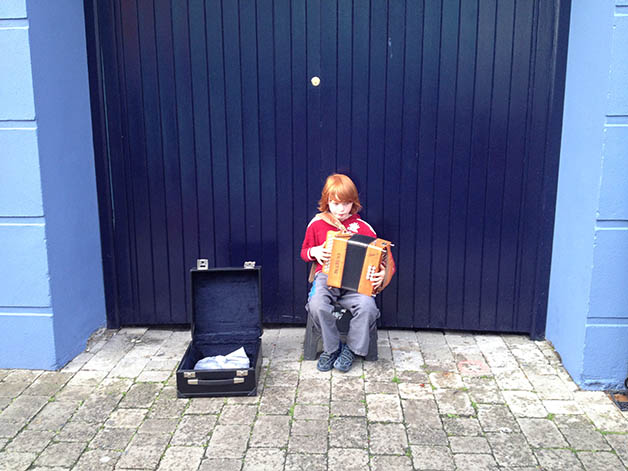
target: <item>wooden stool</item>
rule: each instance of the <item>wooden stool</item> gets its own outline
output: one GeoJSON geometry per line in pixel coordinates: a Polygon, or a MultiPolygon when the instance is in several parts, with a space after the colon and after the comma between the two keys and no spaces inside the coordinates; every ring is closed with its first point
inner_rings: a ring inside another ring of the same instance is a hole
{"type": "MultiPolygon", "coordinates": [[[[322,339],[321,332],[315,325],[309,313],[308,312],[307,318],[306,331],[304,345],[304,360],[315,360],[319,351],[319,344],[322,339]]],[[[351,318],[351,313],[337,304],[334,309],[334,313],[340,313],[341,317],[336,321],[338,329],[342,337],[346,337],[349,330],[349,326],[351,318]]],[[[370,331],[369,350],[367,354],[364,358],[368,361],[376,361],[378,357],[377,341],[378,337],[376,324],[374,324],[370,331]]]]}

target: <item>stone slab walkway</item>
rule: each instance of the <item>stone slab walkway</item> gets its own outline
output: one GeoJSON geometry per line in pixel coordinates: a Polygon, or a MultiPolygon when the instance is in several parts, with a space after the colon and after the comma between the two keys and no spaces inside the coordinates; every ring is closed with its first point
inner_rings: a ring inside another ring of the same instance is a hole
{"type": "Polygon", "coordinates": [[[628,414],[620,412],[603,392],[580,391],[567,374],[549,343],[513,335],[479,335],[418,331],[380,331],[378,362],[357,361],[350,373],[318,372],[314,361],[302,361],[304,328],[266,329],[263,338],[264,369],[258,397],[191,399],[177,399],[174,372],[190,338],[189,331],[128,328],[119,330],[102,330],[92,338],[86,350],[60,371],[0,370],[0,470],[122,470],[126,469],[223,471],[280,470],[534,470],[626,470],[628,465],[628,414]]]}

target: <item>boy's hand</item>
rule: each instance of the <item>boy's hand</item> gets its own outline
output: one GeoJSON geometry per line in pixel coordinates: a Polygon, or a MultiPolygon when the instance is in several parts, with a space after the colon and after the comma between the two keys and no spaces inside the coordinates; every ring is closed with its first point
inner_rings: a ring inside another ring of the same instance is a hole
{"type": "Polygon", "coordinates": [[[323,265],[330,259],[331,255],[331,250],[327,248],[322,245],[310,248],[310,253],[311,257],[315,258],[319,264],[323,265]]]}
{"type": "Polygon", "coordinates": [[[380,266],[380,270],[379,272],[374,274],[371,279],[373,286],[375,290],[379,289],[383,282],[385,277],[385,267],[382,263],[380,266]]]}

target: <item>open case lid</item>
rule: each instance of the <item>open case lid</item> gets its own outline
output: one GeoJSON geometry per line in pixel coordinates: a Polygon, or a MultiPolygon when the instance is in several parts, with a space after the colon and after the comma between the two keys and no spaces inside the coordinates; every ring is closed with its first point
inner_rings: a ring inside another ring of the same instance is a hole
{"type": "Polygon", "coordinates": [[[251,268],[231,268],[195,269],[191,270],[192,340],[196,343],[238,343],[243,344],[257,341],[262,334],[261,266],[251,268]]]}

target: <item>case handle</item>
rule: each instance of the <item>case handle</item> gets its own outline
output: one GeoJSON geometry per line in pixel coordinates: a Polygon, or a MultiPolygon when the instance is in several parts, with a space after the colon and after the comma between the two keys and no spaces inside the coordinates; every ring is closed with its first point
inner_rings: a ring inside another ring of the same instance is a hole
{"type": "Polygon", "coordinates": [[[242,383],[246,380],[240,377],[240,378],[225,379],[213,380],[188,379],[188,385],[211,386],[223,386],[242,383]]]}
{"type": "Polygon", "coordinates": [[[251,269],[255,268],[256,264],[256,262],[254,261],[245,261],[243,266],[244,266],[245,269],[251,269]]]}

